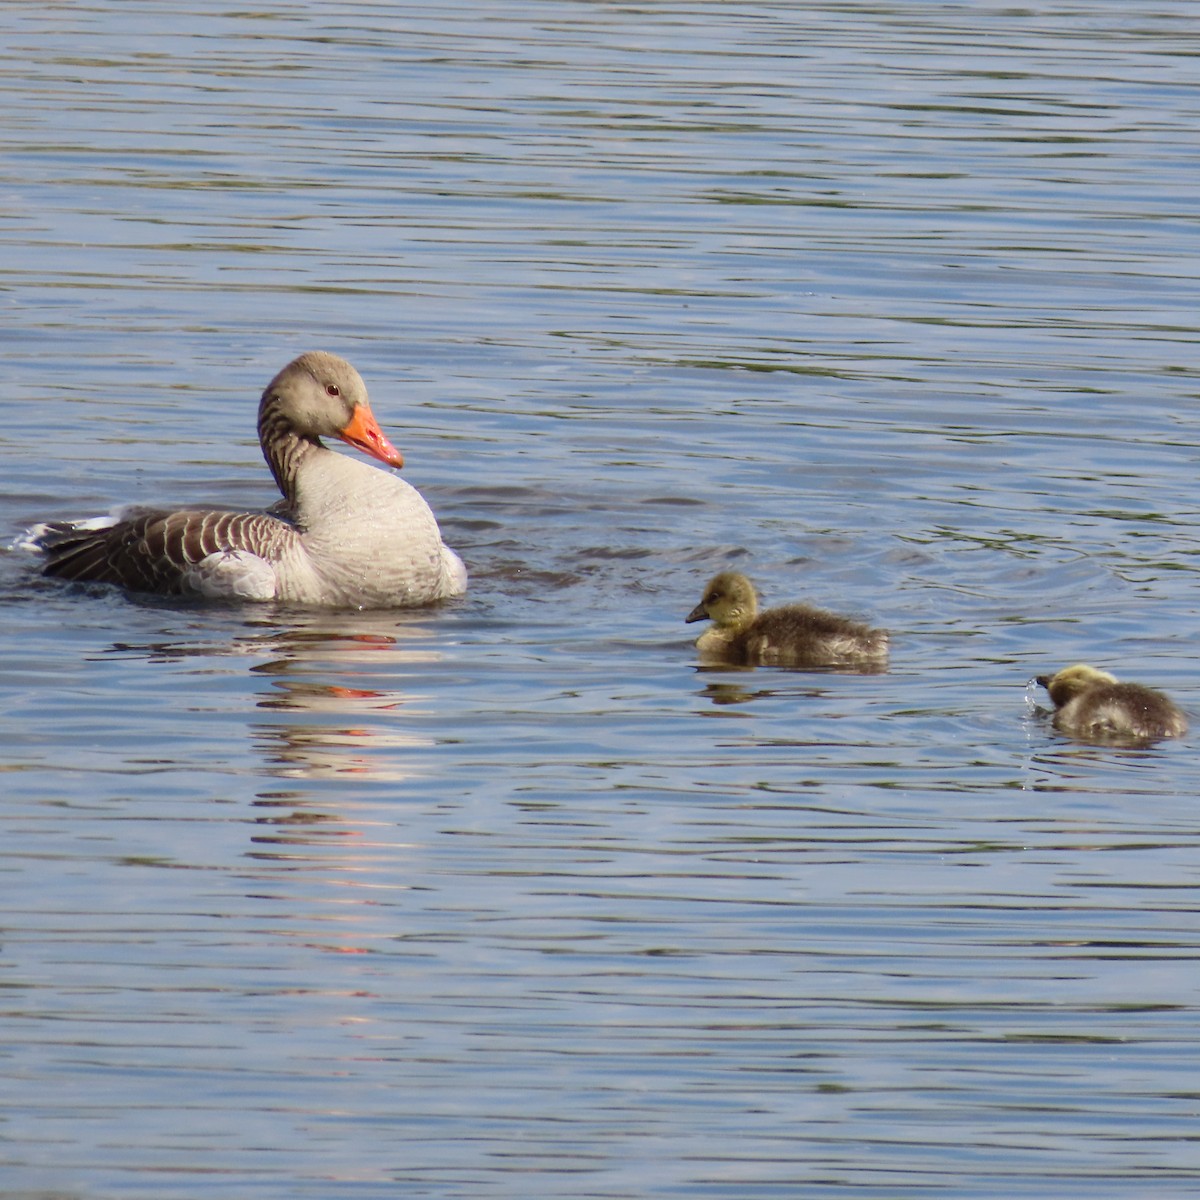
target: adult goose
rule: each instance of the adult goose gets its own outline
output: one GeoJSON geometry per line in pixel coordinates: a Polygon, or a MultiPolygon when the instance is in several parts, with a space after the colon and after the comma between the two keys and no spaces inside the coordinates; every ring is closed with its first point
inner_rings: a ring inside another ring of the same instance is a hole
{"type": "Polygon", "coordinates": [[[435,517],[419,492],[397,476],[327,448],[321,439],[334,436],[389,466],[401,467],[402,457],[381,430],[369,407],[365,384],[352,365],[330,352],[309,352],[284,367],[262,393],[257,426],[263,453],[284,499],[272,509],[255,512],[202,508],[128,510],[111,523],[52,524],[41,527],[35,539],[48,558],[43,573],[62,579],[116,584],[135,591],[253,601],[279,601],[314,606],[373,608],[417,606],[464,593],[467,577],[461,558],[444,545],[435,517]]]}

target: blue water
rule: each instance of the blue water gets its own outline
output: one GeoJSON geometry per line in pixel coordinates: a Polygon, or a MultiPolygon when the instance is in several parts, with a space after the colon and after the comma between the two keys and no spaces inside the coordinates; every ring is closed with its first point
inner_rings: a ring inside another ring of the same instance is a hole
{"type": "Polygon", "coordinates": [[[133,502],[270,503],[273,491],[253,433],[257,394],[302,349],[335,350],[360,368],[379,418],[473,574],[467,598],[427,612],[354,614],[177,604],[41,580],[29,554],[0,552],[0,1198],[599,1197],[1175,1197],[1196,1186],[1200,849],[1195,736],[1136,750],[1076,745],[1052,732],[1031,677],[1081,659],[1167,690],[1200,721],[1195,663],[1197,571],[1197,34],[1191,5],[1077,0],[1032,12],[984,4],[476,3],[455,8],[322,2],[212,11],[145,4],[0,8],[0,339],[8,372],[0,437],[0,535],[133,502]],[[886,675],[700,670],[683,620],[714,570],[747,570],[770,603],[805,598],[891,629],[893,665],[886,675]]]}

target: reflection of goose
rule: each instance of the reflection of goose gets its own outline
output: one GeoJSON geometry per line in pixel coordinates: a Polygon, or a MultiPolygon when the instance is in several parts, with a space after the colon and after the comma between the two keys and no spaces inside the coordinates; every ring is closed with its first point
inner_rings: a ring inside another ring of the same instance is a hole
{"type": "Polygon", "coordinates": [[[1061,732],[1087,741],[1147,741],[1159,738],[1182,736],[1189,728],[1184,713],[1163,693],[1138,684],[1120,682],[1110,674],[1084,664],[1075,664],[1049,676],[1039,676],[1036,681],[1045,687],[1056,709],[1052,724],[1061,732]]]}
{"type": "Polygon", "coordinates": [[[408,731],[403,726],[408,698],[396,692],[353,691],[315,682],[307,685],[282,685],[280,695],[272,697],[261,706],[277,713],[281,719],[257,721],[252,725],[256,749],[264,756],[266,773],[281,778],[316,780],[353,776],[366,780],[400,782],[430,771],[429,762],[420,754],[436,746],[431,737],[408,731]]]}
{"type": "Polygon", "coordinates": [[[264,715],[252,723],[256,747],[265,757],[269,774],[290,778],[327,779],[350,775],[366,779],[400,781],[430,769],[423,753],[434,749],[435,741],[424,731],[425,696],[413,690],[442,655],[429,644],[432,637],[428,627],[381,612],[331,615],[314,612],[289,614],[289,625],[256,644],[272,654],[253,668],[256,678],[269,684],[256,703],[264,715]]]}
{"type": "Polygon", "coordinates": [[[262,450],[285,500],[270,512],[240,512],[209,509],[138,510],[99,529],[94,522],[43,526],[38,542],[48,555],[44,573],[69,580],[113,583],[137,591],[243,600],[274,600],[320,606],[375,608],[421,605],[463,593],[467,574],[459,557],[444,545],[434,515],[416,490],[396,476],[327,449],[320,439],[335,436],[390,466],[401,467],[403,459],[382,432],[370,410],[365,385],[351,364],[332,354],[311,351],[284,367],[263,393],[257,421],[262,450]]]}
{"type": "MultiPolygon", "coordinates": [[[[149,663],[189,665],[171,676],[178,679],[196,674],[249,674],[258,714],[249,724],[257,774],[273,777],[323,779],[352,775],[366,779],[400,781],[431,771],[440,742],[429,732],[427,695],[420,689],[442,657],[440,631],[416,613],[382,610],[329,612],[312,608],[250,614],[239,635],[231,636],[223,623],[192,626],[183,641],[115,642],[112,651],[149,663]],[[193,637],[195,628],[207,631],[207,636],[193,637]]],[[[188,713],[211,712],[205,703],[192,705],[183,692],[181,702],[188,713]]]]}
{"type": "Polygon", "coordinates": [[[802,604],[790,605],[758,613],[755,588],[743,574],[724,571],[711,579],[700,602],[684,620],[688,623],[709,619],[714,624],[701,635],[696,644],[704,659],[735,664],[805,667],[844,666],[879,669],[886,663],[888,652],[888,633],[842,616],[802,604]]]}

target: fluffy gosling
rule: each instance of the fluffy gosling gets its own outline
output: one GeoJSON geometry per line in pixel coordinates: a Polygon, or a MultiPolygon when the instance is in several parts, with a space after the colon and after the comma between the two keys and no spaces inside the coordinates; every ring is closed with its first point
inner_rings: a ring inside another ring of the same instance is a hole
{"type": "Polygon", "coordinates": [[[852,667],[862,670],[881,670],[888,658],[888,632],[808,605],[794,604],[758,613],[756,589],[743,574],[722,571],[709,582],[699,603],[685,619],[686,624],[707,619],[713,623],[695,642],[703,659],[739,665],[765,665],[799,667],[852,667]]]}
{"type": "Polygon", "coordinates": [[[1187,731],[1188,723],[1184,713],[1163,693],[1138,684],[1119,682],[1113,675],[1084,664],[1078,664],[1062,669],[1053,675],[1037,677],[1037,682],[1045,687],[1056,709],[1052,724],[1061,732],[1086,741],[1148,741],[1160,738],[1181,736],[1187,731]]]}

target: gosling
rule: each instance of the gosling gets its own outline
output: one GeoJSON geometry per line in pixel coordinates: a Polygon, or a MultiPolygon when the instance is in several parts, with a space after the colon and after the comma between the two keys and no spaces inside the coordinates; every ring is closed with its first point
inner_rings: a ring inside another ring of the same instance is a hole
{"type": "Polygon", "coordinates": [[[738,572],[721,572],[709,582],[699,603],[684,620],[686,624],[708,619],[713,623],[695,642],[702,659],[738,665],[765,665],[795,667],[850,667],[862,670],[882,670],[888,658],[888,632],[805,604],[788,605],[758,613],[757,595],[751,581],[738,572]]]}
{"type": "Polygon", "coordinates": [[[1084,664],[1077,664],[1063,669],[1051,676],[1037,676],[1037,682],[1045,687],[1056,709],[1052,724],[1061,732],[1082,740],[1103,742],[1126,741],[1144,742],[1166,737],[1180,737],[1187,731],[1188,723],[1184,713],[1162,692],[1137,684],[1119,682],[1113,675],[1084,664]]]}

